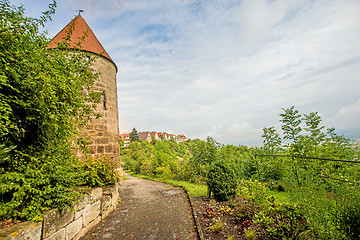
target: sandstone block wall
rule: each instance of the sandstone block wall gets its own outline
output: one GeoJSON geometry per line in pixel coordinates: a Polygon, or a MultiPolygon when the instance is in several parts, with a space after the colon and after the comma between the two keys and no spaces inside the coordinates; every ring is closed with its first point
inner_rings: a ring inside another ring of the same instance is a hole
{"type": "Polygon", "coordinates": [[[43,214],[43,222],[24,222],[7,229],[0,229],[0,240],[77,240],[103,219],[107,217],[111,212],[115,210],[119,199],[118,186],[116,183],[116,185],[102,189],[103,188],[96,188],[89,190],[89,193],[79,198],[73,209],[66,209],[61,211],[58,209],[53,209],[43,214]]]}
{"type": "Polygon", "coordinates": [[[83,133],[90,138],[90,156],[96,157],[105,156],[115,159],[120,165],[119,142],[119,124],[118,111],[117,96],[116,73],[116,66],[110,61],[103,57],[97,57],[93,66],[94,70],[101,73],[98,79],[95,83],[95,90],[104,94],[100,102],[97,106],[96,112],[100,113],[102,117],[98,119],[92,119],[92,121],[88,123],[83,133]]]}

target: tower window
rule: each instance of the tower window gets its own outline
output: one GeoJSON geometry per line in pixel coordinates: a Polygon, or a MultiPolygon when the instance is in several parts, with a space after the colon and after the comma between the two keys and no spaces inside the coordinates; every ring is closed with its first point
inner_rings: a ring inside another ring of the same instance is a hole
{"type": "Polygon", "coordinates": [[[102,97],[104,110],[107,110],[107,102],[106,99],[107,101],[105,91],[103,91],[102,97]]]}

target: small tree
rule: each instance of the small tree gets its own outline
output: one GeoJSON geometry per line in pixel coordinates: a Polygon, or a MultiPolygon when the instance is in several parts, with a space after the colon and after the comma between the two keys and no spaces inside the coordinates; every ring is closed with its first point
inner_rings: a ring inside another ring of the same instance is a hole
{"type": "Polygon", "coordinates": [[[263,141],[264,145],[264,149],[272,153],[276,152],[281,144],[281,139],[278,133],[276,131],[274,126],[267,128],[263,128],[263,134],[261,137],[265,139],[263,141]]]}
{"type": "Polygon", "coordinates": [[[225,201],[235,196],[237,185],[237,179],[236,175],[230,165],[224,161],[220,161],[213,162],[210,167],[207,176],[207,184],[210,191],[214,194],[214,198],[219,201],[225,201]]]}
{"type": "Polygon", "coordinates": [[[137,131],[134,127],[132,131],[130,134],[130,141],[133,142],[139,141],[139,136],[137,131]]]}

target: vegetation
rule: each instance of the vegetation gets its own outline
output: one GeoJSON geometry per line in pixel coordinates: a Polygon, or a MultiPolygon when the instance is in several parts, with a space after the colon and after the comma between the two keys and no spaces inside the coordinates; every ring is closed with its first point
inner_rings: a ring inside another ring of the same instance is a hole
{"type": "Polygon", "coordinates": [[[49,41],[39,29],[55,12],[56,2],[54,1],[39,19],[26,17],[24,13],[24,7],[11,6],[8,0],[0,0],[0,153],[0,218],[7,218],[40,220],[42,211],[55,207],[64,208],[78,195],[78,191],[73,191],[79,184],[100,185],[114,180],[107,173],[112,165],[108,162],[100,167],[93,162],[86,161],[79,163],[70,150],[76,148],[85,149],[86,141],[78,137],[82,127],[90,117],[95,115],[94,106],[100,95],[92,90],[97,74],[92,72],[90,66],[95,58],[89,54],[80,50],[82,40],[79,40],[79,49],[65,50],[70,46],[66,42],[59,44],[58,48],[49,50],[45,48],[49,41]],[[96,171],[92,172],[91,167],[96,167],[96,171]],[[105,180],[100,174],[105,174],[105,180]]]}
{"type": "Polygon", "coordinates": [[[359,148],[344,137],[336,134],[334,128],[325,129],[321,124],[321,117],[315,112],[308,114],[301,114],[292,106],[281,114],[284,139],[290,140],[281,148],[278,135],[273,127],[264,129],[264,146],[260,152],[264,154],[280,154],[284,157],[262,156],[257,160],[260,167],[257,174],[257,179],[267,182],[270,188],[286,192],[290,202],[298,203],[301,207],[302,213],[312,227],[315,238],[328,239],[358,239],[360,232],[359,219],[354,209],[358,208],[360,202],[358,185],[360,178],[359,171],[360,165],[354,162],[359,159],[359,148]],[[323,159],[341,159],[348,160],[351,162],[333,161],[323,159]],[[305,159],[301,156],[311,157],[305,159]]]}
{"type": "Polygon", "coordinates": [[[139,141],[139,138],[137,130],[134,128],[133,128],[132,132],[130,134],[130,141],[133,142],[139,141]]]}
{"type": "Polygon", "coordinates": [[[237,183],[237,179],[235,174],[232,168],[224,161],[218,161],[211,164],[208,172],[207,179],[207,185],[209,186],[209,190],[213,193],[216,200],[223,201],[229,200],[229,199],[234,197],[236,192],[237,183]]]}
{"type": "MultiPolygon", "coordinates": [[[[360,152],[359,147],[335,132],[335,128],[327,128],[321,125],[321,118],[317,112],[306,114],[300,114],[293,106],[281,112],[282,134],[278,133],[274,127],[265,127],[263,133],[264,145],[260,148],[251,148],[243,146],[221,145],[209,136],[205,142],[197,139],[178,144],[170,141],[133,142],[125,150],[122,158],[125,168],[137,173],[174,181],[185,181],[209,186],[217,200],[230,200],[222,205],[230,208],[231,217],[237,220],[240,231],[249,238],[276,239],[358,239],[360,233],[359,216],[360,196],[359,191],[360,165],[356,162],[359,158],[360,152]],[[348,160],[348,162],[326,160],[328,159],[348,160]]],[[[220,214],[220,208],[215,205],[205,211],[204,215],[212,219],[213,224],[209,226],[213,230],[217,222],[226,221],[220,214]]]]}

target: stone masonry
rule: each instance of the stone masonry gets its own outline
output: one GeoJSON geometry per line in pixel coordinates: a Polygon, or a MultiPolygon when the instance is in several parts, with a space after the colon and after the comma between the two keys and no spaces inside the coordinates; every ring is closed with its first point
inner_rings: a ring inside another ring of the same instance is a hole
{"type": "Polygon", "coordinates": [[[84,135],[90,137],[90,155],[94,157],[106,156],[115,159],[119,162],[119,127],[117,98],[116,77],[116,68],[114,64],[104,57],[97,57],[93,66],[94,70],[101,73],[98,80],[95,83],[95,91],[103,93],[102,99],[97,106],[96,112],[101,114],[103,117],[96,119],[92,119],[87,125],[83,132],[84,135]]]}
{"type": "Polygon", "coordinates": [[[76,240],[80,238],[93,227],[108,216],[111,212],[115,210],[119,199],[118,184],[103,189],[99,188],[90,189],[87,194],[79,198],[77,202],[72,208],[63,210],[55,209],[50,210],[44,213],[42,222],[25,222],[18,224],[6,229],[0,229],[0,240],[76,240]]]}
{"type": "MultiPolygon", "coordinates": [[[[69,42],[71,48],[77,48],[76,43],[84,37],[84,41],[81,44],[81,50],[93,54],[97,56],[92,67],[95,72],[100,73],[99,77],[95,82],[95,90],[103,94],[101,101],[97,106],[96,112],[102,114],[102,117],[97,119],[93,118],[87,125],[83,132],[86,137],[89,137],[90,145],[90,156],[97,158],[103,156],[115,159],[120,167],[120,160],[119,149],[120,145],[119,132],[119,125],[117,99],[117,89],[116,80],[117,66],[103,47],[95,35],[82,17],[81,15],[77,16],[54,37],[49,43],[47,48],[56,48],[60,42],[63,42],[71,28],[72,30],[69,42]]],[[[83,153],[77,152],[78,155],[83,156],[83,153]]]]}

